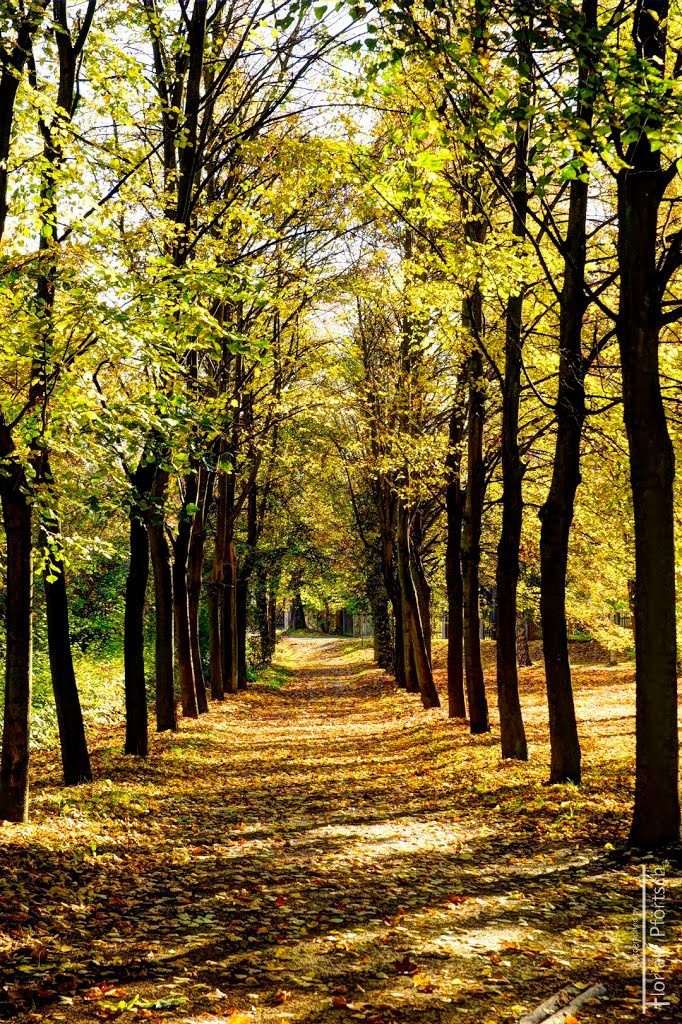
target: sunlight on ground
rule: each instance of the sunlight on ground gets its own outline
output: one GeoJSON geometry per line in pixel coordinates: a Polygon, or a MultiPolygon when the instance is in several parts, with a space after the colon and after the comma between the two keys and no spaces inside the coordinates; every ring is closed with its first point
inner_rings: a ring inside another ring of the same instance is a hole
{"type": "MultiPolygon", "coordinates": [[[[632,951],[632,915],[639,899],[639,865],[612,852],[627,839],[632,763],[632,670],[580,667],[574,671],[586,776],[584,786],[543,787],[548,756],[542,673],[536,666],[520,674],[532,760],[527,765],[500,761],[493,707],[493,736],[470,738],[465,724],[448,721],[443,711],[424,714],[418,698],[395,692],[392,681],[371,666],[371,652],[352,641],[301,637],[284,641],[278,659],[288,674],[281,688],[258,683],[174,735],[155,736],[148,762],[122,757],[120,729],[102,729],[93,759],[99,781],[78,789],[59,789],[57,767],[46,754],[37,758],[33,823],[21,828],[2,827],[6,868],[0,881],[1,947],[7,966],[3,1007],[55,1024],[137,1016],[222,1024],[237,1008],[256,1024],[356,1020],[385,1024],[422,1020],[508,1024],[568,981],[607,984],[610,1001],[580,1014],[580,1021],[638,1020],[637,960],[632,951]]],[[[678,950],[665,951],[671,993],[680,968],[678,950]]],[[[436,675],[443,689],[442,647],[436,647],[436,675]]],[[[670,878],[670,905],[679,904],[679,882],[670,878]]]]}

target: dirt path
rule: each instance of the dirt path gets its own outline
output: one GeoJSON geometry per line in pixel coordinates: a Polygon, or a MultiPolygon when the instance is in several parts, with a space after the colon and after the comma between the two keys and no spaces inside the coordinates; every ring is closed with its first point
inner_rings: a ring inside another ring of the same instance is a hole
{"type": "MultiPolygon", "coordinates": [[[[119,733],[102,736],[93,757],[99,782],[76,790],[58,790],[54,766],[37,765],[44,784],[36,790],[33,824],[21,829],[0,826],[0,953],[3,957],[0,1014],[31,1013],[34,1020],[71,1022],[118,1016],[267,1024],[362,1020],[374,1024],[409,1021],[510,1022],[568,981],[608,984],[611,1001],[579,1016],[581,1020],[639,1020],[638,961],[632,950],[632,915],[639,901],[639,865],[614,863],[603,829],[622,812],[612,793],[623,765],[615,764],[608,786],[542,788],[544,708],[531,674],[525,696],[534,760],[530,766],[502,764],[492,738],[469,738],[465,725],[449,723],[440,712],[424,713],[417,699],[398,693],[354,641],[315,638],[287,640],[277,655],[286,673],[233,698],[177,735],[155,736],[151,758],[141,764],[119,754],[119,733]]],[[[679,995],[679,953],[669,949],[666,964],[670,995],[679,995]]],[[[598,735],[604,738],[605,681],[597,681],[598,735]]],[[[657,1021],[677,1019],[659,1011],[657,1021]]]]}

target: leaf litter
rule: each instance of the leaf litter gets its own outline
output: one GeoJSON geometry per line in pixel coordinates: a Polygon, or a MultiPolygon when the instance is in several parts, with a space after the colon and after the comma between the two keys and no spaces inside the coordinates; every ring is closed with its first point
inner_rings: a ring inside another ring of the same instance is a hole
{"type": "MultiPolygon", "coordinates": [[[[368,652],[353,641],[304,637],[286,640],[279,652],[289,680],[281,691],[257,684],[178,733],[154,736],[148,761],[132,760],[119,753],[120,732],[108,727],[95,736],[93,760],[99,781],[76,789],[60,789],[55,761],[45,753],[36,758],[33,822],[26,826],[0,826],[0,1016],[49,1023],[106,1019],[170,1019],[197,1024],[245,1024],[355,1020],[378,1024],[418,1021],[510,1024],[570,980],[583,987],[600,980],[608,987],[608,1002],[580,1010],[580,1021],[639,1020],[638,962],[632,948],[633,909],[638,905],[640,865],[625,852],[633,759],[633,686],[631,670],[576,669],[576,699],[583,742],[586,785],[543,787],[547,759],[546,715],[539,669],[522,670],[521,684],[532,758],[529,764],[501,762],[495,736],[475,737],[439,712],[423,712],[417,698],[396,692],[390,680],[372,667],[368,652]]],[[[672,945],[663,949],[672,1004],[657,1020],[677,1020],[681,954],[672,945]]],[[[668,905],[680,907],[678,881],[670,868],[668,905]]]]}

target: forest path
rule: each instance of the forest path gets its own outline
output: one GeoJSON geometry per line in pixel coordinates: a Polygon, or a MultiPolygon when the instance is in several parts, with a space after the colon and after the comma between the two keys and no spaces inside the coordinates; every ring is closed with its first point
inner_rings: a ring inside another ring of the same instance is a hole
{"type": "MultiPolygon", "coordinates": [[[[278,670],[196,722],[183,722],[180,734],[155,735],[147,762],[120,755],[121,730],[100,733],[92,754],[98,782],[78,789],[59,790],[54,758],[38,757],[32,825],[0,828],[0,951],[5,955],[0,1010],[68,1024],[106,1018],[271,1024],[361,1020],[371,1024],[419,1021],[509,1023],[568,981],[609,984],[610,1003],[580,1014],[580,1020],[637,1020],[636,960],[632,953],[632,912],[639,900],[637,864],[615,865],[604,851],[605,825],[624,815],[612,797],[618,773],[628,767],[615,760],[606,787],[599,777],[591,788],[541,787],[546,756],[543,699],[532,671],[523,677],[533,759],[530,765],[501,763],[494,736],[470,738],[465,724],[449,722],[441,711],[423,712],[418,698],[401,693],[371,662],[371,651],[348,639],[286,638],[277,651],[278,670]]],[[[604,710],[621,708],[611,689],[619,679],[601,674],[583,711],[598,706],[598,747],[609,754],[604,710]]],[[[613,723],[615,738],[622,734],[622,710],[613,723]]]]}

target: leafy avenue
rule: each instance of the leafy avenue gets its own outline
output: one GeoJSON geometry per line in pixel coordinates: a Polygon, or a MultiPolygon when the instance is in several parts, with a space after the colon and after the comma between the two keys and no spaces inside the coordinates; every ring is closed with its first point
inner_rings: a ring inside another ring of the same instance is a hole
{"type": "MultiPolygon", "coordinates": [[[[0,842],[9,867],[0,885],[1,1010],[42,1021],[127,1014],[227,1021],[323,1020],[339,1011],[374,1024],[403,1020],[515,1021],[570,982],[542,1019],[635,1019],[631,907],[640,859],[666,873],[679,856],[678,639],[680,352],[682,237],[682,11],[676,0],[375,0],[316,4],[305,0],[0,0],[0,424],[2,739],[0,758],[0,842]],[[606,985],[609,1008],[580,996],[593,982],[606,985]]],[[[670,998],[656,1015],[673,1014],[674,953],[662,944],[657,982],[670,998]]]]}

